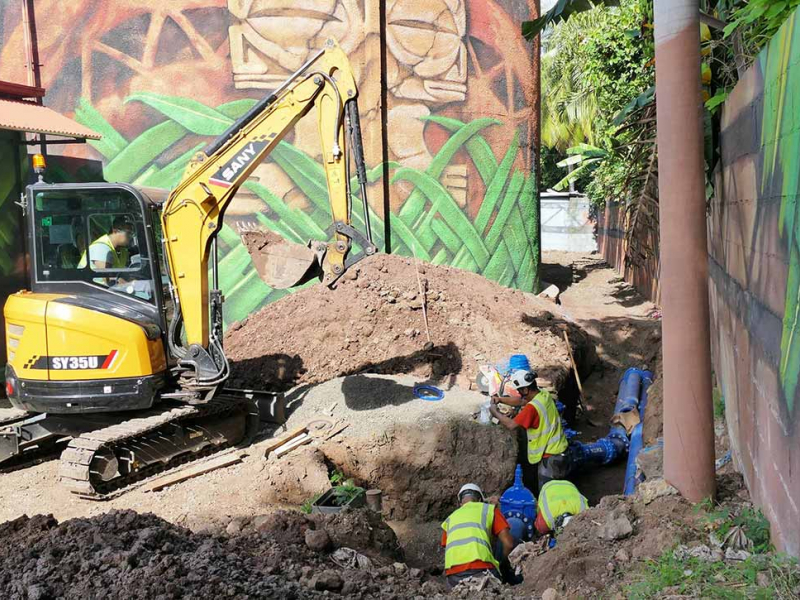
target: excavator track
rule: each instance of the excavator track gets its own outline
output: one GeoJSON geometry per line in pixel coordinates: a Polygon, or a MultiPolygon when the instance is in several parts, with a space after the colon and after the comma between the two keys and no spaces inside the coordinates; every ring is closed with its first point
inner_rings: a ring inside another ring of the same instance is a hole
{"type": "MultiPolygon", "coordinates": [[[[14,447],[17,451],[9,453],[0,451],[0,473],[8,473],[34,465],[57,457],[59,449],[63,447],[64,436],[52,435],[22,444],[18,441],[14,447]]],[[[16,430],[30,419],[35,419],[38,414],[14,408],[1,408],[0,413],[0,445],[8,443],[11,438],[19,438],[19,434],[16,430]]]]}
{"type": "Polygon", "coordinates": [[[62,454],[59,475],[60,481],[71,491],[85,498],[103,499],[116,494],[161,472],[233,446],[248,443],[257,432],[259,425],[258,407],[254,402],[239,398],[229,400],[224,398],[200,405],[179,405],[146,411],[129,420],[83,434],[73,439],[62,454]]]}

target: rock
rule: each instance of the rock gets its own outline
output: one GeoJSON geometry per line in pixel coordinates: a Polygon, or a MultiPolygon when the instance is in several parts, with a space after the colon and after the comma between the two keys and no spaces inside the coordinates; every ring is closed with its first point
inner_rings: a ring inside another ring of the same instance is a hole
{"type": "Polygon", "coordinates": [[[598,535],[603,540],[610,541],[622,539],[628,536],[634,531],[631,522],[626,516],[622,515],[615,518],[613,513],[608,515],[605,523],[600,528],[598,535]]]}
{"type": "Polygon", "coordinates": [[[308,529],[305,533],[305,542],[307,547],[313,551],[318,552],[324,552],[330,547],[331,543],[330,537],[326,531],[321,529],[311,530],[313,529],[308,529]]]}
{"type": "Polygon", "coordinates": [[[726,549],[724,556],[726,560],[737,561],[743,561],[750,557],[751,553],[745,550],[735,550],[730,547],[726,549]]]}
{"type": "Polygon", "coordinates": [[[396,561],[393,565],[394,570],[396,574],[401,575],[405,573],[408,569],[407,565],[403,563],[397,562],[396,561]]]}
{"type": "Polygon", "coordinates": [[[544,289],[537,296],[541,298],[549,300],[554,303],[559,304],[559,299],[560,291],[558,287],[554,285],[550,285],[544,289]]]}
{"type": "Polygon", "coordinates": [[[321,591],[341,591],[344,585],[344,582],[340,575],[335,571],[331,570],[325,570],[316,576],[314,583],[314,589],[321,591]]]}
{"type": "Polygon", "coordinates": [[[423,576],[423,572],[421,569],[417,568],[412,568],[408,570],[409,576],[409,577],[413,579],[419,579],[423,576]]]}
{"type": "Polygon", "coordinates": [[[542,600],[560,600],[562,597],[556,589],[552,588],[547,588],[542,594],[542,600]]]}
{"type": "Polygon", "coordinates": [[[27,596],[29,600],[43,600],[48,596],[43,586],[39,585],[32,585],[27,588],[27,596]]]}
{"type": "Polygon", "coordinates": [[[408,337],[413,337],[415,333],[415,329],[411,328],[409,328],[404,331],[404,335],[408,337]]]}
{"type": "Polygon", "coordinates": [[[636,458],[636,464],[638,468],[644,474],[646,481],[663,478],[663,445],[658,445],[646,448],[641,450],[636,458]]]}
{"type": "Polygon", "coordinates": [[[226,528],[226,533],[229,535],[236,535],[241,533],[245,523],[245,519],[241,518],[235,518],[230,522],[226,528]]]}
{"type": "Polygon", "coordinates": [[[654,500],[661,497],[679,494],[678,490],[669,484],[663,479],[647,480],[637,487],[636,498],[640,500],[645,504],[649,504],[654,500]]]}
{"type": "Polygon", "coordinates": [[[624,549],[620,549],[615,555],[614,559],[621,563],[628,563],[630,559],[629,553],[624,549]]]}
{"type": "Polygon", "coordinates": [[[415,300],[417,298],[417,294],[409,291],[410,292],[405,292],[402,294],[402,298],[409,301],[415,300]]]}
{"type": "Polygon", "coordinates": [[[253,529],[260,532],[272,521],[272,517],[265,515],[261,515],[252,519],[251,525],[253,529]]]}
{"type": "Polygon", "coordinates": [[[358,269],[350,269],[345,272],[345,273],[343,277],[345,280],[349,280],[353,281],[358,279],[359,272],[358,269]]]}

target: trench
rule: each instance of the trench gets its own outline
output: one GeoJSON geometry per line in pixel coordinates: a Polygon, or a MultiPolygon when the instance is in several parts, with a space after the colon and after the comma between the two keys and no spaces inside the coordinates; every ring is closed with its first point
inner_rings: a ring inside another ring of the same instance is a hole
{"type": "MultiPolygon", "coordinates": [[[[516,438],[497,424],[489,427],[475,423],[468,414],[458,414],[449,419],[427,423],[395,423],[379,441],[351,436],[325,443],[298,456],[290,456],[281,473],[298,470],[319,472],[318,481],[328,479],[335,473],[340,473],[365,489],[379,488],[383,491],[384,517],[397,536],[409,566],[436,570],[443,562],[443,552],[440,547],[441,523],[456,507],[457,490],[465,483],[476,480],[489,495],[499,495],[513,483],[514,469],[517,464],[523,465],[523,482],[535,494],[537,488],[536,469],[528,466],[526,452],[527,442],[524,430],[516,438]]],[[[597,426],[590,425],[578,410],[579,389],[574,374],[562,378],[556,394],[565,405],[564,416],[570,427],[580,432],[577,440],[589,442],[607,435],[617,391],[616,383],[611,376],[592,382],[596,377],[594,352],[587,351],[576,354],[578,367],[592,388],[607,387],[607,401],[590,414],[597,426]]],[[[625,474],[625,460],[621,459],[610,465],[588,469],[570,477],[593,506],[603,497],[622,493],[625,474]]],[[[357,392],[375,388],[405,394],[410,388],[401,375],[358,374],[350,378],[359,378],[359,385],[348,383],[348,376],[334,385],[350,393],[345,402],[355,406],[363,407],[367,398],[360,398],[357,392]]],[[[306,491],[301,489],[300,496],[276,498],[277,502],[296,504],[306,491]]],[[[272,482],[273,489],[285,489],[286,481],[278,479],[272,482]]],[[[307,393],[302,403],[316,404],[316,399],[307,393]]],[[[328,403],[332,396],[323,389],[322,394],[328,403]]],[[[398,402],[394,397],[386,399],[386,405],[398,402]]],[[[373,411],[377,406],[373,397],[370,406],[373,411]]]]}

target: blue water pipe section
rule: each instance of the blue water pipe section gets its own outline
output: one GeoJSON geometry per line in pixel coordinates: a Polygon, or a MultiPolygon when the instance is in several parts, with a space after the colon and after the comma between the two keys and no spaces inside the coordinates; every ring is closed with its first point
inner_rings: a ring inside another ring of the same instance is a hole
{"type": "Polygon", "coordinates": [[[635,426],[632,432],[631,437],[625,476],[625,483],[623,491],[623,495],[632,495],[639,481],[637,477],[636,457],[642,449],[643,443],[643,428],[648,390],[652,382],[653,374],[650,372],[642,372],[641,387],[639,405],[640,423],[635,426]]]}
{"type": "MultiPolygon", "coordinates": [[[[635,466],[635,455],[641,447],[641,433],[642,425],[640,422],[629,437],[623,425],[616,424],[611,426],[608,435],[592,443],[585,443],[574,440],[570,441],[569,450],[571,454],[574,471],[588,467],[609,464],[628,454],[629,459],[632,455],[635,466]]],[[[638,408],[641,417],[643,420],[647,389],[652,382],[653,374],[649,371],[633,368],[629,368],[621,379],[614,414],[618,415],[638,408]]]]}
{"type": "Polygon", "coordinates": [[[523,485],[521,465],[516,465],[514,484],[504,492],[500,499],[500,511],[508,522],[513,537],[516,542],[533,539],[534,524],[536,517],[536,500],[532,492],[523,485]]]}

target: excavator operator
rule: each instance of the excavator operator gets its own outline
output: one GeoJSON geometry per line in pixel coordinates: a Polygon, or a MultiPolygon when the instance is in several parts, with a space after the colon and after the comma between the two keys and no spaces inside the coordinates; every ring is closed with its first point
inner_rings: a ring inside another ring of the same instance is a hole
{"type": "MultiPolygon", "coordinates": [[[[132,238],[132,226],[124,216],[116,216],[113,221],[109,232],[99,237],[91,243],[88,249],[89,258],[92,262],[92,270],[115,269],[122,269],[128,267],[129,257],[128,247],[132,238]]],[[[85,250],[79,264],[79,268],[85,267],[87,258],[85,250]]]]}

